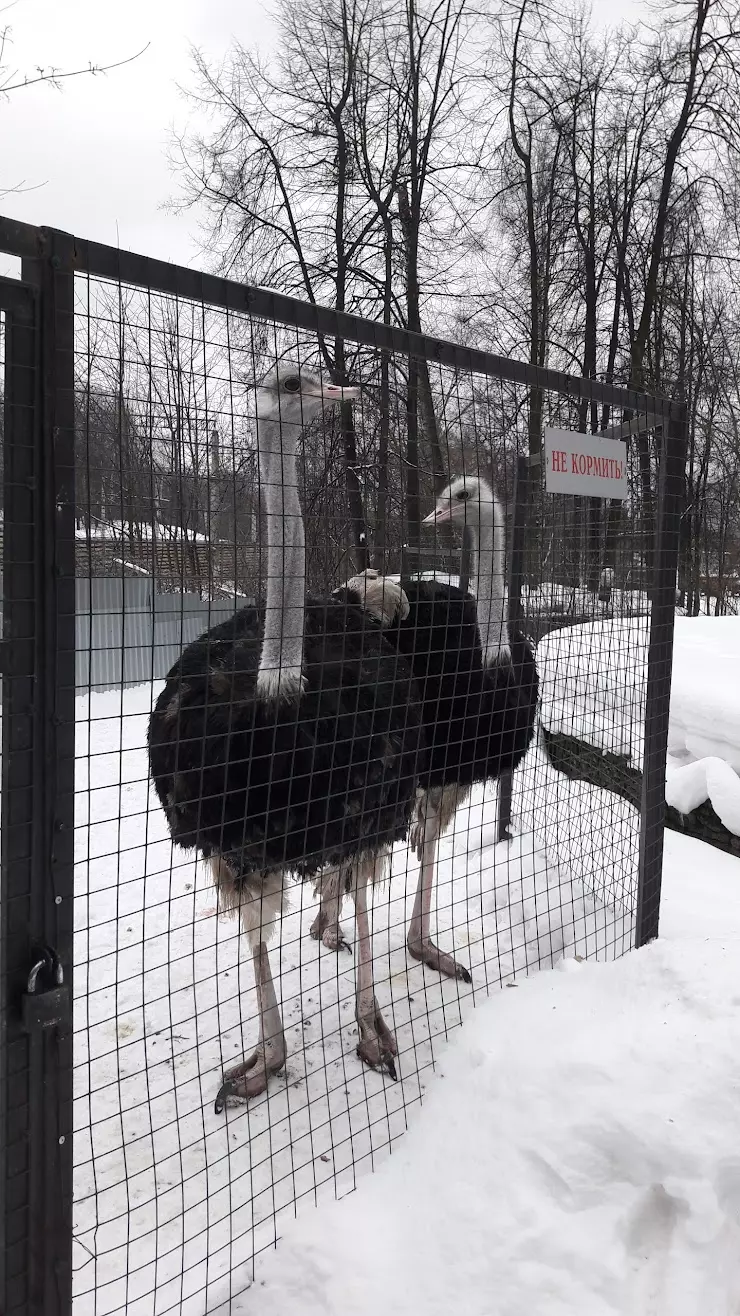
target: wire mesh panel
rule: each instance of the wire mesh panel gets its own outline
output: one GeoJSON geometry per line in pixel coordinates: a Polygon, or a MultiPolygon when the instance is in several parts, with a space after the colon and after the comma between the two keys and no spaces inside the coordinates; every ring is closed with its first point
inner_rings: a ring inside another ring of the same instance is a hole
{"type": "MultiPolygon", "coordinates": [[[[74,311],[75,618],[74,1005],[74,1313],[248,1312],[260,1253],[277,1242],[284,1218],[323,1195],[344,1195],[409,1126],[451,1030],[487,992],[567,956],[614,958],[634,944],[647,835],[642,773],[649,707],[656,702],[655,620],[676,546],[664,532],[665,429],[606,400],[594,428],[628,428],[628,495],[619,503],[545,492],[543,455],[530,434],[533,392],[544,424],[584,432],[593,422],[571,379],[547,388],[493,358],[395,337],[387,330],[225,284],[152,264],[113,253],[79,244],[74,311]],[[469,594],[457,590],[462,530],[473,540],[469,594]]],[[[661,775],[659,718],[651,742],[650,785],[661,775]]],[[[657,845],[661,809],[652,799],[650,845],[657,845]]],[[[670,633],[664,629],[659,662],[670,664],[670,633]]],[[[670,667],[660,675],[664,715],[670,667]]]]}

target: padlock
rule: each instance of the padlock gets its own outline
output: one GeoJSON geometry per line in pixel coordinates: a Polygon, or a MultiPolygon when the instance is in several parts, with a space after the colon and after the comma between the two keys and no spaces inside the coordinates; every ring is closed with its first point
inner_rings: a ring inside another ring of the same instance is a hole
{"type": "Polygon", "coordinates": [[[33,966],[29,974],[26,991],[22,998],[22,1023],[25,1030],[30,1032],[70,1023],[70,1006],[69,987],[64,984],[63,968],[55,951],[46,948],[42,957],[33,966]],[[39,988],[39,979],[42,974],[52,978],[53,985],[39,988]]]}

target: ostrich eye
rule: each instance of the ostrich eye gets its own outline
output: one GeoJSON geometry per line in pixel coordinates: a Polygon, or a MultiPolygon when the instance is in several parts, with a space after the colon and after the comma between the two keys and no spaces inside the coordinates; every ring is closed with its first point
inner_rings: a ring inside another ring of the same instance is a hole
{"type": "Polygon", "coordinates": [[[288,376],[283,381],[283,387],[284,391],[294,394],[300,392],[301,386],[301,382],[299,376],[288,376]]]}
{"type": "Polygon", "coordinates": [[[469,492],[466,490],[462,490],[457,493],[456,497],[460,501],[465,501],[469,499],[469,492]]]}

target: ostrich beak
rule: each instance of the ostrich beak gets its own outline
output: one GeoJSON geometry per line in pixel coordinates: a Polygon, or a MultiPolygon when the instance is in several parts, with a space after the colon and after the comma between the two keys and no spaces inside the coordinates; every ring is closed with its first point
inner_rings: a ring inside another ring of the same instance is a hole
{"type": "Polygon", "coordinates": [[[441,506],[437,506],[422,522],[423,525],[433,525],[451,521],[453,516],[453,507],[451,503],[441,506]]]}
{"type": "Polygon", "coordinates": [[[351,401],[358,400],[361,396],[361,389],[356,386],[343,386],[327,383],[322,383],[321,388],[321,396],[327,401],[351,401]]]}

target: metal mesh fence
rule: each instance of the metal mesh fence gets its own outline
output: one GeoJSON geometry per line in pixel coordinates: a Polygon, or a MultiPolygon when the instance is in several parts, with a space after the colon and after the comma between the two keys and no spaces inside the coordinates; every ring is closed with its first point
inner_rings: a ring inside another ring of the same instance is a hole
{"type": "MultiPolygon", "coordinates": [[[[66,398],[76,493],[64,526],[50,518],[35,554],[58,542],[67,591],[56,607],[74,629],[73,666],[55,667],[56,717],[74,727],[74,1129],[73,1287],[75,1316],[247,1311],[261,1251],[274,1246],[286,1217],[309,1202],[348,1192],[412,1121],[449,1033],[488,992],[569,955],[612,958],[635,944],[639,879],[661,830],[661,727],[667,715],[670,648],[665,575],[676,562],[660,488],[665,431],[654,426],[628,438],[628,499],[614,504],[544,492],[542,464],[529,455],[530,385],[429,351],[417,357],[366,325],[354,341],[345,321],[266,313],[264,304],[180,293],[168,277],[97,277],[81,248],[72,304],[53,308],[73,337],[73,397],[66,398]],[[595,784],[557,770],[557,750],[643,769],[650,670],[654,726],[645,781],[651,818],[608,779],[595,784]],[[456,592],[462,526],[476,533],[469,597],[456,592]],[[379,601],[375,577],[348,595],[340,587],[367,567],[393,579],[379,601]],[[216,1102],[224,1075],[259,1044],[263,1052],[216,1102]],[[305,690],[290,686],[297,639],[305,690]],[[361,386],[353,399],[332,396],[336,383],[361,386]]],[[[3,681],[3,845],[8,906],[8,799],[23,793],[7,764],[16,751],[6,718],[39,662],[19,647],[3,681]]],[[[548,389],[538,377],[544,425],[591,429],[592,415],[569,380],[548,389]]],[[[4,507],[18,525],[22,427],[6,396],[4,507]]],[[[5,618],[18,612],[22,564],[5,550],[5,618]]],[[[595,420],[601,430],[635,420],[635,411],[603,403],[595,420]]]]}

